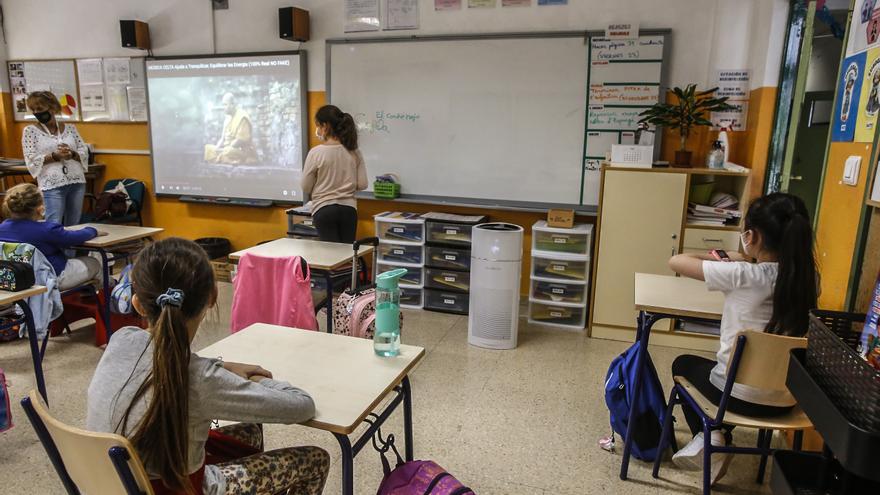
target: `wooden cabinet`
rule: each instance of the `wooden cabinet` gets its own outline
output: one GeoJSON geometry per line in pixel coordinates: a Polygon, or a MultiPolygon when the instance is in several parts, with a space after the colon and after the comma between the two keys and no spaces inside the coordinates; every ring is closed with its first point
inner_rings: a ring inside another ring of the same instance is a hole
{"type": "MultiPolygon", "coordinates": [[[[739,225],[717,227],[687,226],[687,209],[691,184],[714,180],[716,189],[733,194],[745,205],[748,175],[702,169],[632,169],[605,166],[602,173],[598,234],[590,321],[590,336],[600,338],[633,341],[637,315],[634,306],[634,273],[673,274],[668,267],[668,258],[683,251],[706,252],[712,249],[739,250],[739,225]]],[[[673,335],[670,321],[655,324],[651,343],[708,350],[714,350],[717,345],[716,337],[673,335]]]]}

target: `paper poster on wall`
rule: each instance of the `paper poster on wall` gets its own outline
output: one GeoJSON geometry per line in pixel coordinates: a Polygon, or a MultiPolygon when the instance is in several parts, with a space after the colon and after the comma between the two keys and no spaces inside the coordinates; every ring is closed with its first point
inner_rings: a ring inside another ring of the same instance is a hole
{"type": "Polygon", "coordinates": [[[495,8],[497,4],[497,0],[468,0],[468,8],[495,8]]]}
{"type": "Polygon", "coordinates": [[[345,0],[344,7],[345,22],[344,27],[345,32],[379,31],[380,27],[380,13],[379,0],[345,0]]]}
{"type": "Polygon", "coordinates": [[[128,84],[131,82],[130,59],[128,58],[106,58],[104,61],[105,80],[108,85],[115,84],[128,84]]]}
{"type": "Polygon", "coordinates": [[[711,119],[713,127],[720,129],[725,128],[732,131],[746,131],[748,112],[748,101],[735,101],[731,100],[726,102],[735,108],[731,110],[723,112],[712,112],[711,119]]]}
{"type": "Polygon", "coordinates": [[[880,48],[873,48],[867,51],[863,79],[860,94],[854,139],[857,142],[872,142],[877,121],[878,111],[880,107],[880,48]]]}
{"type": "Polygon", "coordinates": [[[147,106],[146,91],[144,87],[127,87],[127,95],[130,118],[131,121],[146,121],[148,116],[147,113],[147,106]]]}
{"type": "Polygon", "coordinates": [[[856,0],[851,21],[846,53],[849,56],[862,52],[872,47],[877,46],[880,41],[880,7],[877,0],[856,0]]]}
{"type": "Polygon", "coordinates": [[[845,59],[842,64],[843,69],[839,77],[832,130],[832,141],[852,141],[855,134],[857,116],[866,57],[866,53],[863,52],[845,59]]]}
{"type": "Polygon", "coordinates": [[[102,59],[98,58],[91,59],[81,59],[77,60],[77,67],[79,83],[81,86],[96,85],[100,85],[104,83],[102,64],[102,59]]]}
{"type": "Polygon", "coordinates": [[[435,11],[439,11],[460,10],[462,5],[462,0],[434,0],[434,5],[435,11]]]}
{"type": "Polygon", "coordinates": [[[748,100],[750,95],[750,71],[746,69],[728,70],[720,69],[715,71],[714,84],[718,89],[714,95],[719,98],[726,97],[732,100],[748,100]]]}
{"type": "Polygon", "coordinates": [[[419,29],[419,13],[418,0],[386,0],[386,30],[394,30],[419,29]]]}
{"type": "Polygon", "coordinates": [[[102,85],[89,85],[80,87],[80,96],[82,104],[82,112],[104,111],[106,107],[105,103],[104,86],[102,85]]]}
{"type": "Polygon", "coordinates": [[[502,0],[502,7],[526,7],[531,6],[531,0],[502,0]]]}

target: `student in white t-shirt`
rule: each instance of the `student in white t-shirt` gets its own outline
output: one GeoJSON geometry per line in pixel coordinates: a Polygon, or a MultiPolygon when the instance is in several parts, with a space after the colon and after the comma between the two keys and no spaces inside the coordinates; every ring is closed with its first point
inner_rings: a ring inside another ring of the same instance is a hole
{"type": "MultiPolygon", "coordinates": [[[[724,292],[725,300],[720,329],[720,347],[715,361],[695,355],[680,355],[672,365],[673,375],[686,377],[701,393],[715,404],[719,404],[726,379],[726,371],[738,333],[745,330],[758,330],[781,335],[800,337],[805,335],[808,327],[808,312],[817,305],[818,283],[811,222],[803,200],[790,194],[774,193],[755,200],[750,206],[744,219],[744,229],[741,235],[744,255],[730,253],[730,261],[719,261],[711,254],[681,254],[670,259],[669,264],[672,270],[684,276],[705,281],[709,290],[724,292]]],[[[760,417],[771,417],[787,413],[797,403],[791,394],[758,389],[736,384],[726,410],[735,413],[760,417]]],[[[703,440],[702,425],[698,415],[686,406],[683,413],[695,438],[672,457],[675,465],[687,469],[701,469],[703,440]]],[[[724,475],[731,458],[730,454],[714,454],[722,458],[712,461],[713,483],[724,475]]],[[[729,445],[732,439],[731,426],[712,433],[712,444],[729,445]]]]}

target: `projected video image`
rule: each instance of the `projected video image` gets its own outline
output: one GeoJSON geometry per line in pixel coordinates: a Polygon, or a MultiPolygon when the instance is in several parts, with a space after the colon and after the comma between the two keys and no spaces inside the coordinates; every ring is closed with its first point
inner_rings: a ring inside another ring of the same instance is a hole
{"type": "Polygon", "coordinates": [[[151,131],[156,189],[159,194],[172,194],[299,201],[303,154],[302,145],[303,114],[298,60],[295,55],[148,61],[147,72],[149,86],[151,131]]]}

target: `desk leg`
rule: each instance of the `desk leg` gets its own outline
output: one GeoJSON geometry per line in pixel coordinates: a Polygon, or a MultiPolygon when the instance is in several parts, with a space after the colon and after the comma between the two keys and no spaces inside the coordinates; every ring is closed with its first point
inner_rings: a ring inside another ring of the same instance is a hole
{"type": "Polygon", "coordinates": [[[409,377],[405,376],[401,382],[403,394],[404,420],[405,460],[409,462],[414,460],[412,412],[412,395],[409,377]]]}
{"type": "MultiPolygon", "coordinates": [[[[642,310],[638,315],[637,330],[637,340],[640,344],[638,356],[636,362],[637,373],[633,387],[633,400],[627,425],[633,425],[635,422],[636,402],[638,399],[642,384],[642,378],[650,332],[651,327],[659,319],[657,315],[649,314],[642,310]]],[[[633,442],[632,429],[628,428],[625,437],[623,454],[619,476],[621,480],[626,480],[633,442]]]]}
{"type": "Polygon", "coordinates": [[[333,317],[333,285],[332,272],[328,270],[324,272],[327,288],[326,313],[327,326],[326,324],[327,333],[332,333],[333,317]]]}
{"type": "Polygon", "coordinates": [[[37,388],[44,400],[48,404],[47,394],[42,366],[42,357],[38,343],[36,330],[33,318],[33,314],[29,306],[25,300],[16,301],[16,305],[21,309],[24,314],[24,323],[27,329],[30,348],[32,357],[37,388]]]}
{"type": "Polygon", "coordinates": [[[342,468],[342,495],[354,495],[353,482],[353,467],[354,453],[348,436],[336,433],[334,434],[341,448],[341,457],[340,461],[342,468]]]}

